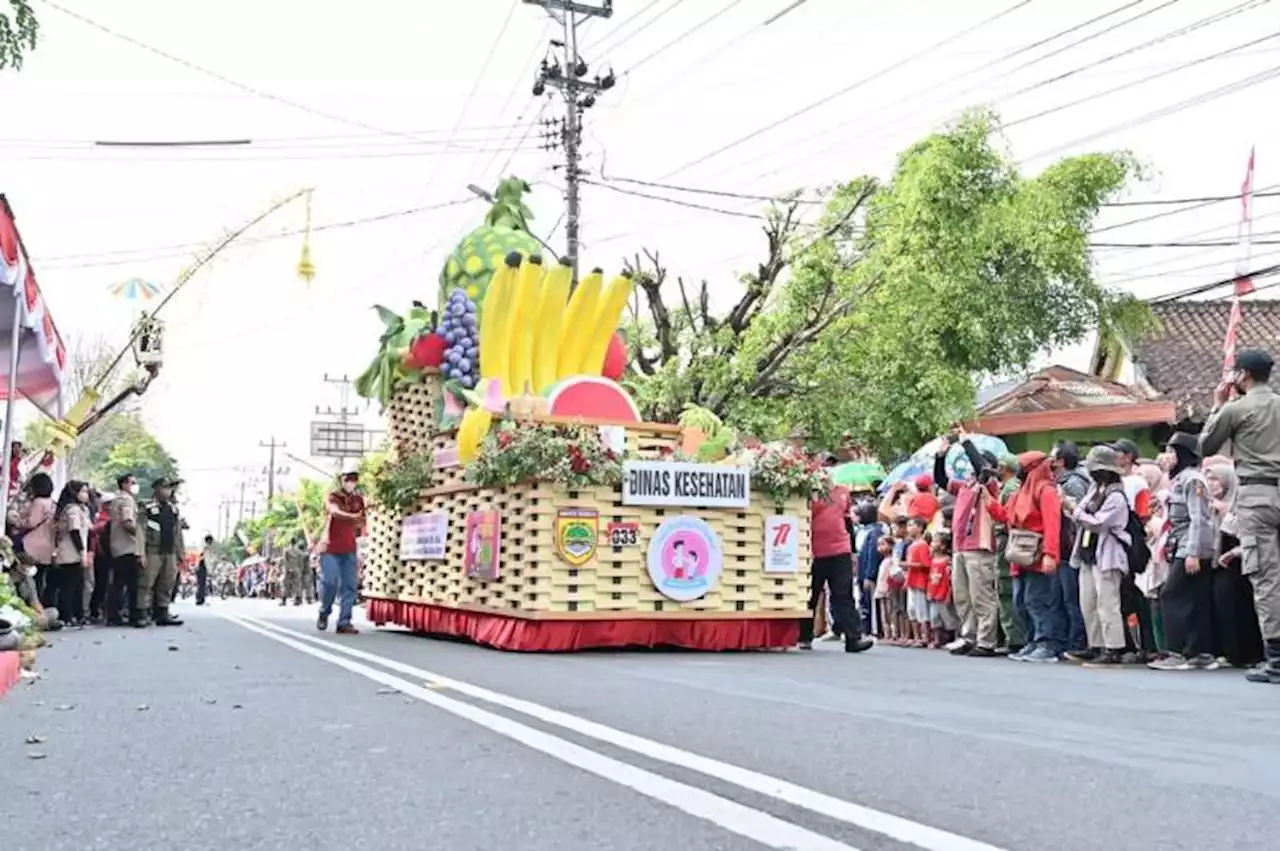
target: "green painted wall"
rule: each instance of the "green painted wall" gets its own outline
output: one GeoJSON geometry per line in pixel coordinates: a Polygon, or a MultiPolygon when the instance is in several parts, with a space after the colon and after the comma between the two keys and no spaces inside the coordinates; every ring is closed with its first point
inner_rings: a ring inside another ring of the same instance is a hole
{"type": "Polygon", "coordinates": [[[1109,443],[1124,437],[1134,440],[1140,447],[1144,457],[1154,458],[1158,451],[1156,444],[1153,442],[1149,428],[1122,428],[1054,431],[1001,436],[1010,450],[1014,454],[1029,451],[1050,451],[1056,441],[1063,440],[1075,442],[1081,449],[1082,456],[1090,446],[1099,443],[1109,443]]]}

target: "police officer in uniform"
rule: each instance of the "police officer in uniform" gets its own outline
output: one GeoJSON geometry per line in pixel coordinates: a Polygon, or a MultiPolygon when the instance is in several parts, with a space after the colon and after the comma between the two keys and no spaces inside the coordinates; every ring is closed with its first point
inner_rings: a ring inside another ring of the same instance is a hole
{"type": "Polygon", "coordinates": [[[177,581],[179,559],[186,553],[183,538],[184,523],[174,502],[174,491],[180,482],[163,477],[153,482],[153,498],[143,509],[145,524],[145,557],[143,569],[138,585],[138,608],[144,620],[149,614],[156,626],[177,626],[183,624],[182,620],[171,615],[169,609],[172,588],[177,581]]]}
{"type": "Polygon", "coordinates": [[[1237,514],[1242,553],[1242,571],[1251,580],[1258,619],[1265,645],[1266,662],[1245,676],[1251,682],[1280,684],[1280,398],[1268,385],[1274,363],[1270,353],[1251,347],[1238,352],[1230,375],[1215,391],[1214,407],[1200,435],[1200,450],[1206,456],[1218,453],[1229,441],[1238,479],[1237,514]]]}

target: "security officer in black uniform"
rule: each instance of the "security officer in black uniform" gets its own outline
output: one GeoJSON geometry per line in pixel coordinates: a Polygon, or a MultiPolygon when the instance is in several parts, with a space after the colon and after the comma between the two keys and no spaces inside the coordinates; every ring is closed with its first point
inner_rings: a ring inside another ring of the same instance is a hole
{"type": "Polygon", "coordinates": [[[1215,390],[1214,407],[1200,435],[1200,450],[1205,457],[1216,453],[1230,442],[1239,484],[1236,509],[1242,553],[1242,571],[1251,580],[1258,619],[1265,645],[1266,662],[1246,675],[1250,682],[1280,684],[1280,397],[1268,385],[1273,367],[1273,357],[1265,350],[1250,348],[1239,351],[1228,376],[1215,390]]]}

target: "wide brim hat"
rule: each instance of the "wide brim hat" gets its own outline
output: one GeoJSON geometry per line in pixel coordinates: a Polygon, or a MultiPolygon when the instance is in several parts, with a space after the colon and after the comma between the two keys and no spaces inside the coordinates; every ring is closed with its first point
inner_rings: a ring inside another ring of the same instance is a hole
{"type": "Polygon", "coordinates": [[[1118,476],[1124,476],[1124,470],[1120,463],[1118,452],[1112,446],[1100,445],[1092,448],[1087,455],[1085,462],[1086,470],[1091,473],[1098,472],[1110,472],[1118,476]]]}

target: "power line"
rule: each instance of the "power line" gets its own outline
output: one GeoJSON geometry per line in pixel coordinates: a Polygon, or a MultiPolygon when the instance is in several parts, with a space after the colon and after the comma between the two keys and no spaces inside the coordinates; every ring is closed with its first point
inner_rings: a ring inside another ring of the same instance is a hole
{"type": "MultiPolygon", "coordinates": [[[[1175,3],[1180,0],[1166,0],[1166,2],[1044,54],[1030,59],[993,77],[989,77],[949,96],[953,99],[969,94],[994,81],[1007,79],[1011,75],[1058,55],[1087,42],[1101,37],[1175,3]]],[[[1132,0],[1123,6],[1101,14],[981,64],[948,79],[943,85],[948,85],[999,65],[1027,52],[1046,45],[1128,10],[1146,0],[1132,0]]],[[[908,112],[859,134],[818,150],[811,156],[818,156],[869,137],[882,138],[890,128],[901,125],[901,118],[915,118],[917,113],[914,107],[915,98],[934,93],[937,89],[936,83],[896,99],[895,104],[908,106],[908,112]]],[[[819,132],[814,138],[825,136],[862,121],[860,117],[842,122],[819,132]]],[[[787,149],[780,146],[766,154],[739,163],[737,167],[760,160],[787,149]]],[[[757,178],[779,173],[780,168],[760,174],[757,178]]]]}
{"type": "Polygon", "coordinates": [[[864,85],[877,79],[976,31],[1028,5],[1033,0],[1019,0],[1011,6],[953,35],[934,43],[840,89],[806,105],[747,134],[698,157],[658,178],[664,180],[705,162],[833,101],[864,85]]]}
{"type": "Polygon", "coordinates": [[[479,153],[537,150],[536,146],[518,146],[476,147],[467,146],[417,151],[344,152],[296,154],[284,153],[275,155],[261,154],[231,154],[224,156],[196,155],[178,155],[160,156],[139,152],[139,156],[86,152],[71,152],[64,154],[7,152],[3,155],[8,159],[42,161],[81,162],[100,162],[146,164],[204,162],[246,163],[250,162],[304,161],[407,159],[464,155],[479,153]]]}
{"type": "MultiPolygon", "coordinates": [[[[1175,210],[1152,214],[1123,222],[1095,229],[1094,234],[1100,233],[1157,220],[1207,207],[1225,200],[1240,200],[1240,194],[1232,196],[1216,197],[1201,199],[1187,199],[1193,203],[1188,206],[1175,210]]],[[[1273,184],[1254,193],[1254,197],[1274,197],[1280,193],[1272,190],[1280,189],[1280,184],[1273,184]]],[[[1220,229],[1216,227],[1210,230],[1220,229]]],[[[1199,234],[1189,234],[1193,236],[1199,234]]]]}
{"type": "Polygon", "coordinates": [[[1126,130],[1152,122],[1237,92],[1242,91],[1280,76],[1280,65],[1264,71],[1194,96],[1166,107],[1042,151],[1023,160],[1024,163],[1051,156],[1126,130]]]}
{"type": "MultiPolygon", "coordinates": [[[[117,265],[183,256],[205,244],[198,242],[130,249],[115,249],[109,251],[62,255],[39,258],[38,263],[47,269],[67,269],[117,265]],[[147,255],[133,256],[118,260],[74,265],[58,265],[59,261],[123,255],[147,255]]],[[[400,210],[364,217],[312,226],[311,233],[367,225],[475,202],[477,198],[471,197],[442,203],[400,210]]],[[[308,233],[306,228],[286,230],[275,234],[239,239],[231,249],[308,233]]]]}
{"type": "MultiPolygon", "coordinates": [[[[746,200],[782,202],[792,200],[784,196],[756,194],[689,186],[614,175],[602,175],[601,179],[610,182],[620,182],[674,191],[746,200]]],[[[1105,202],[1101,207],[1126,207],[1159,206],[1202,202],[1206,204],[1234,201],[1240,201],[1240,193],[1229,195],[1207,196],[1196,197],[1105,202]]],[[[1253,198],[1280,197],[1280,191],[1258,191],[1253,193],[1253,198]]],[[[826,202],[820,200],[802,199],[793,199],[801,204],[821,204],[826,202]]]]}
{"type": "MultiPolygon", "coordinates": [[[[603,50],[602,45],[612,37],[636,20],[655,5],[659,0],[653,0],[601,37],[598,41],[582,49],[597,54],[603,50]]],[[[682,4],[685,0],[674,0],[672,5],[661,11],[651,19],[643,24],[620,40],[610,45],[608,49],[615,52],[620,46],[646,30],[682,4]]]]}
{"type": "Polygon", "coordinates": [[[1150,75],[1062,104],[1056,105],[1003,124],[1007,128],[1022,124],[1122,91],[1183,71],[1280,37],[1280,30],[1252,41],[1187,62],[1165,71],[1150,75]]]}
{"type": "Polygon", "coordinates": [[[43,0],[47,6],[111,37],[125,42],[193,71],[255,96],[322,118],[380,134],[414,138],[411,134],[380,127],[370,123],[340,115],[264,90],[183,58],[111,28],[95,20],[50,0],[43,0]]]}
{"type": "MultiPolygon", "coordinates": [[[[1113,61],[1196,31],[1252,9],[1271,0],[1245,0],[1234,7],[1202,18],[1146,41],[1023,87],[994,99],[994,103],[1002,103],[1102,66],[1113,61]]],[[[958,96],[970,93],[989,83],[1010,77],[1018,72],[1087,42],[1094,40],[1171,6],[1180,0],[1168,0],[1158,6],[1143,10],[1130,17],[1004,71],[997,77],[991,77],[956,94],[958,96]]],[[[873,129],[806,155],[809,160],[861,140],[876,140],[889,137],[892,128],[902,123],[896,119],[881,126],[879,132],[873,129]]],[[[1130,3],[1118,9],[1094,18],[1048,38],[1037,44],[1043,44],[1126,10],[1136,4],[1130,3]]],[[[1112,93],[1108,91],[1085,97],[1070,105],[1079,105],[1112,93]]],[[[774,169],[756,176],[758,178],[778,173],[782,169],[774,169]]],[[[1023,123],[1041,115],[1020,119],[1017,123],[1023,123]]],[[[1112,91],[1116,91],[1129,86],[1121,86],[1112,91]]]]}
{"type": "MultiPolygon", "coordinates": [[[[730,210],[637,191],[623,188],[584,178],[581,182],[613,191],[622,194],[666,203],[687,208],[706,211],[728,216],[760,220],[767,220],[765,216],[739,211],[730,210]]],[[[606,239],[599,242],[609,241],[606,239]]]]}
{"type": "Polygon", "coordinates": [[[722,16],[740,4],[744,0],[731,0],[728,4],[693,26],[659,48],[651,52],[639,60],[632,63],[627,73],[631,74],[661,54],[683,41],[688,37],[722,16]]]}
{"type": "MultiPolygon", "coordinates": [[[[1195,248],[1218,247],[1231,247],[1240,245],[1240,239],[1227,241],[1172,242],[1118,243],[1094,242],[1089,243],[1091,248],[1122,248],[1139,249],[1162,248],[1195,248]]],[[[1251,244],[1258,245],[1280,245],[1280,240],[1254,239],[1251,244]]],[[[1274,231],[1270,234],[1280,234],[1280,231],[1274,231]]]]}
{"type": "Polygon", "coordinates": [[[1164,303],[1203,294],[1214,289],[1232,285],[1239,279],[1266,277],[1271,275],[1280,274],[1280,264],[1275,264],[1256,269],[1211,283],[1194,287],[1178,292],[1148,299],[1148,303],[1155,304],[1164,303]]]}

